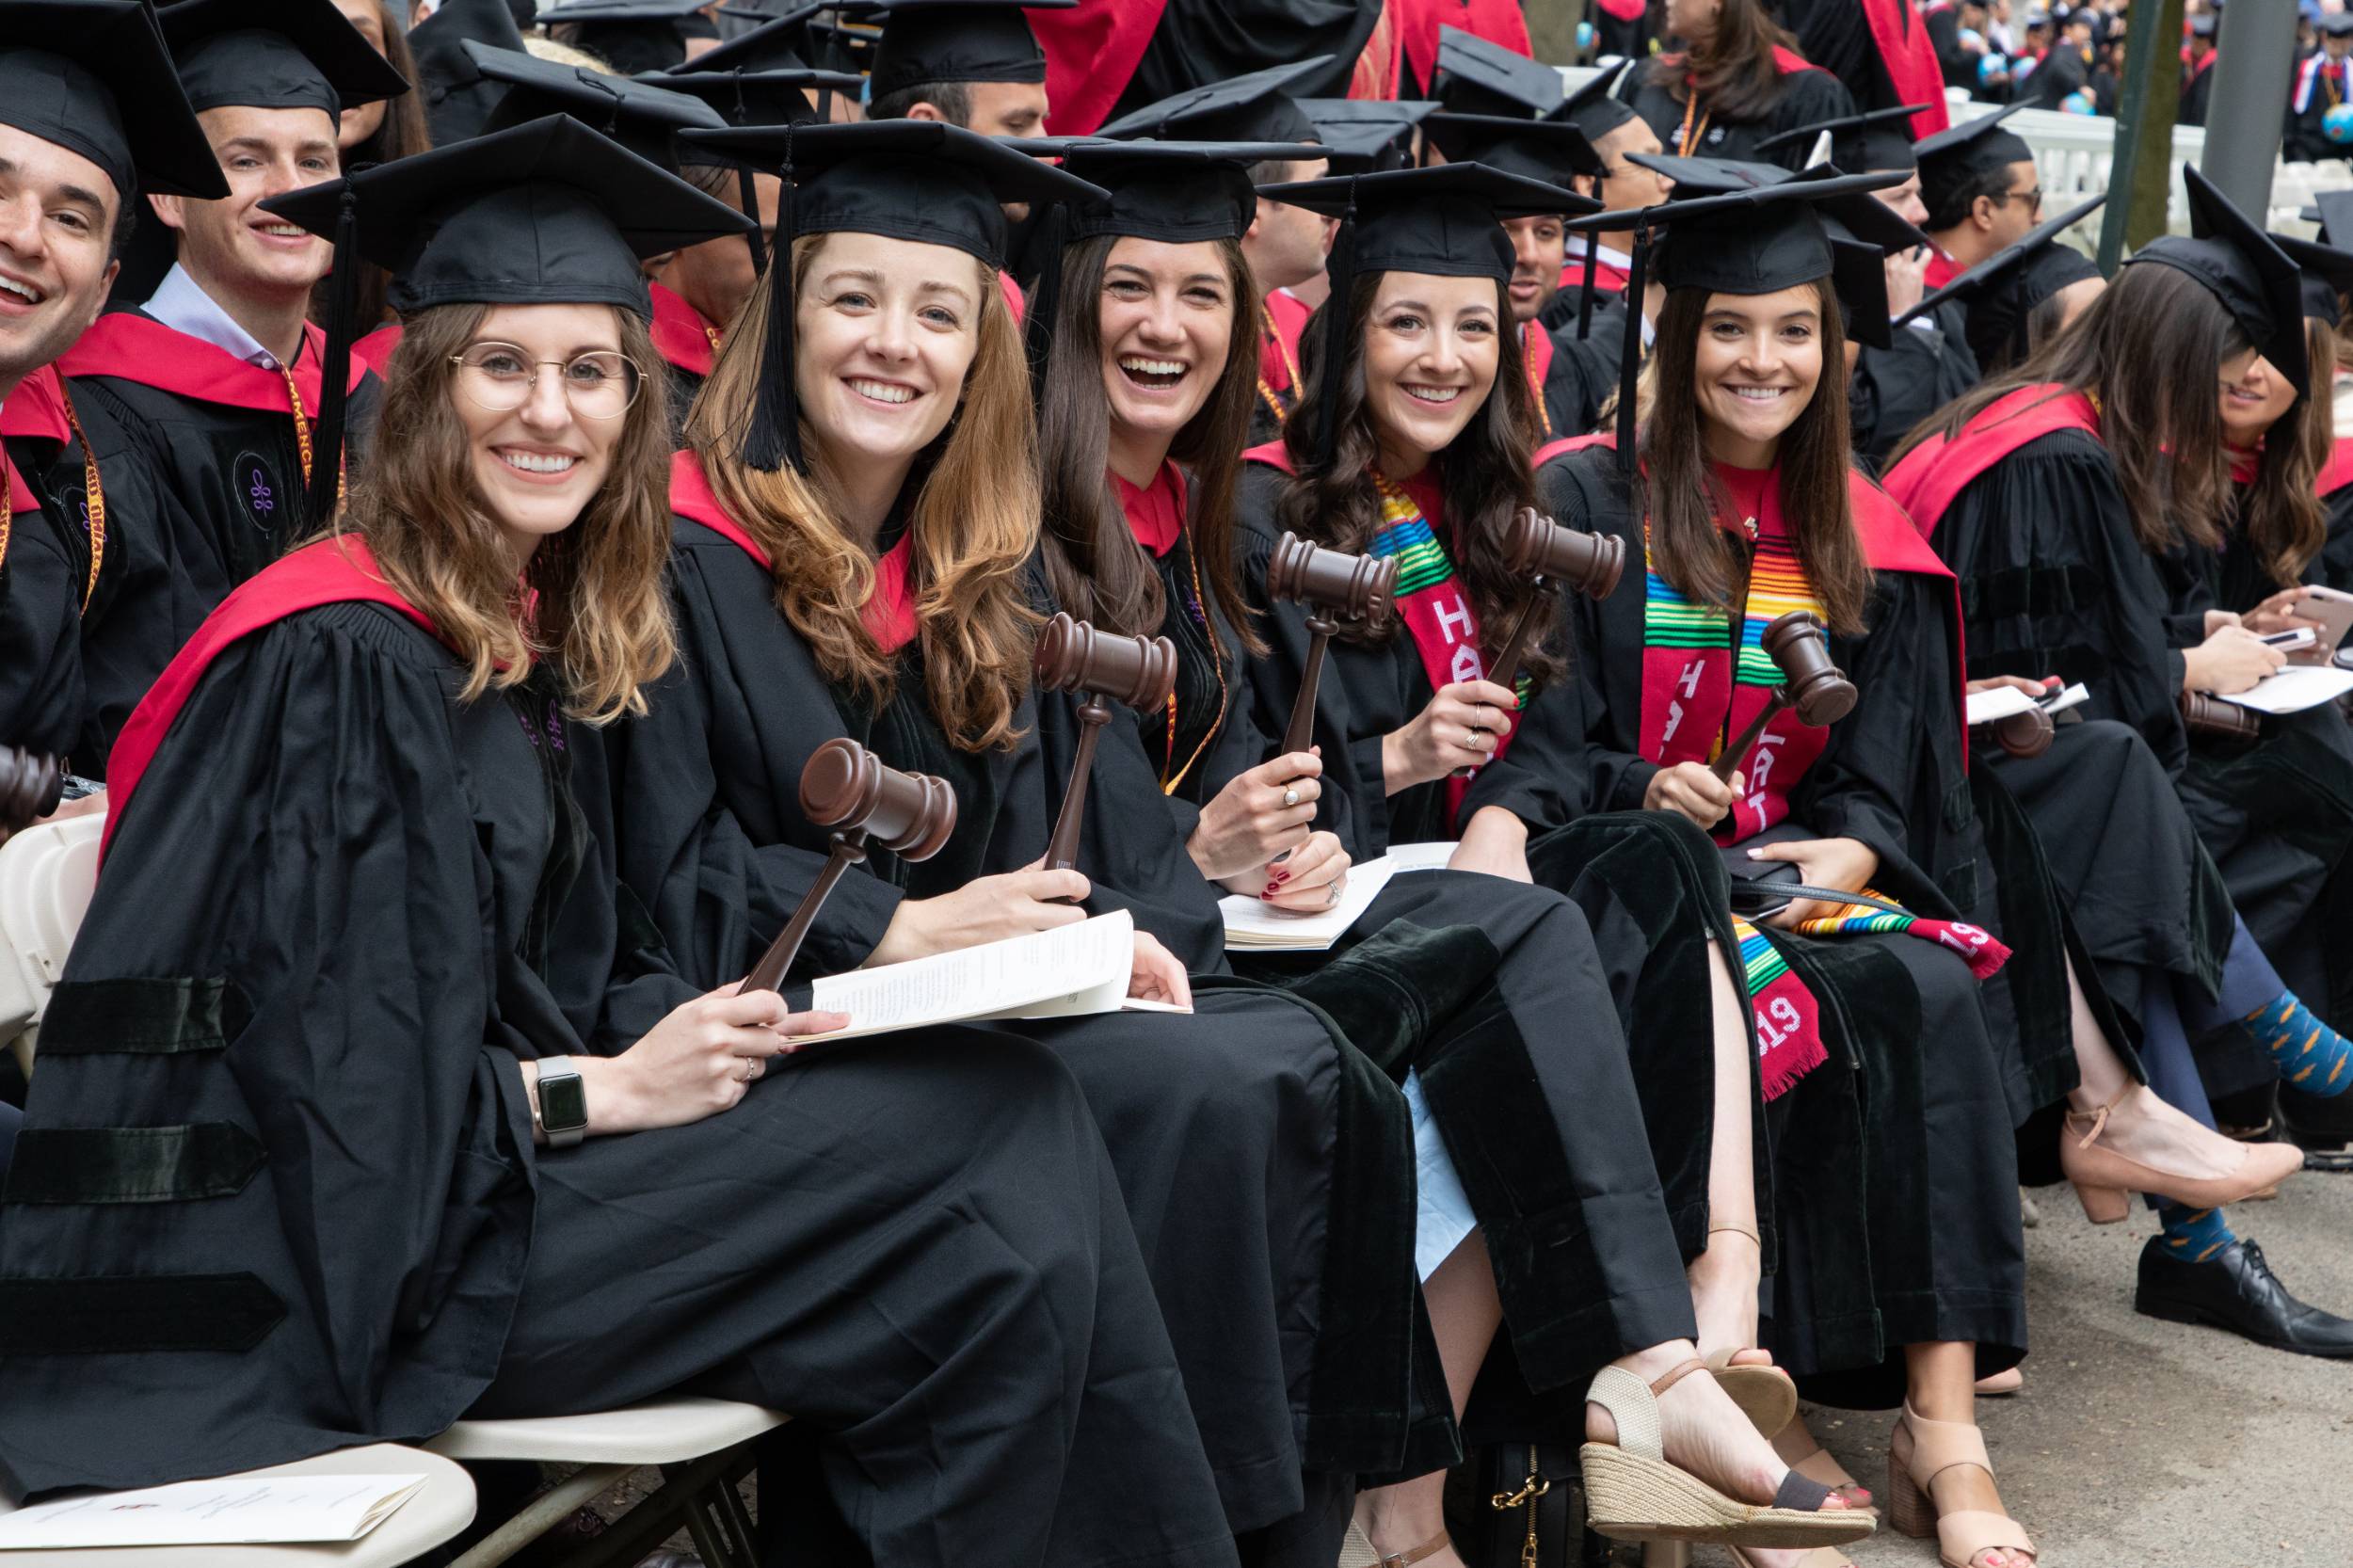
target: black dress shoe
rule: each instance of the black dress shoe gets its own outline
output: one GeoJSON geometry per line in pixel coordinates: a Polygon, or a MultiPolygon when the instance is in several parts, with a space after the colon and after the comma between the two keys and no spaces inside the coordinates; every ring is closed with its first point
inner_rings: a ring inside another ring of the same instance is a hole
{"type": "Polygon", "coordinates": [[[2203,1262],[2192,1262],[2169,1254],[2161,1237],[2150,1239],[2139,1259],[2136,1311],[2159,1320],[2220,1327],[2266,1346],[2297,1353],[2331,1358],[2353,1358],[2353,1322],[2297,1301],[2269,1268],[2257,1243],[2240,1239],[2203,1262]]]}

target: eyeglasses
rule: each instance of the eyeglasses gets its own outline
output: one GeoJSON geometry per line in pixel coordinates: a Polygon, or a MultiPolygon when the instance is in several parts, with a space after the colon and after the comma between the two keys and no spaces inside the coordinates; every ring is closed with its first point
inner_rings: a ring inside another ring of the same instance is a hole
{"type": "Polygon", "coordinates": [[[615,351],[589,351],[566,361],[533,360],[525,350],[509,343],[477,342],[450,359],[457,368],[456,381],[472,402],[488,411],[503,413],[521,408],[536,390],[538,369],[548,364],[558,367],[568,406],[579,417],[600,420],[616,418],[632,406],[642,389],[643,375],[630,357],[615,351]]]}
{"type": "Polygon", "coordinates": [[[2003,205],[2013,200],[2025,201],[2031,214],[2038,212],[2041,209],[2043,191],[2040,184],[2027,190],[2009,192],[1993,199],[1997,205],[2003,205]]]}

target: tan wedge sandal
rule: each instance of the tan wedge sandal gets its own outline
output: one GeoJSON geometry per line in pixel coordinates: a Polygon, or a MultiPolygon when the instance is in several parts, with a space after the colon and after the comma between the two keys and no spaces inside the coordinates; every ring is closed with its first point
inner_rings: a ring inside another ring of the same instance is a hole
{"type": "Polygon", "coordinates": [[[1796,1415],[1799,1399],[1793,1381],[1779,1367],[1769,1365],[1733,1365],[1731,1358],[1744,1352],[1737,1348],[1719,1351],[1705,1359],[1705,1365],[1718,1384],[1761,1434],[1769,1439],[1778,1434],[1796,1415]]]}
{"type": "Polygon", "coordinates": [[[1986,1511],[1940,1512],[1929,1488],[1936,1476],[1956,1466],[1974,1465],[1993,1476],[1982,1432],[1975,1424],[1933,1421],[1919,1416],[1908,1403],[1890,1438],[1890,1521],[1900,1533],[1916,1539],[1935,1535],[1944,1568],[1974,1568],[1974,1559],[1989,1550],[2001,1551],[2010,1560],[2006,1568],[2030,1568],[2038,1551],[2023,1528],[2006,1514],[1986,1511]],[[2023,1553],[2031,1560],[2023,1564],[2015,1560],[2023,1553]]]}
{"type": "Polygon", "coordinates": [[[1771,1505],[1754,1505],[1737,1500],[1664,1460],[1657,1399],[1687,1375],[1706,1369],[1700,1359],[1686,1360],[1651,1384],[1623,1368],[1604,1367],[1588,1389],[1587,1400],[1603,1407],[1618,1425],[1618,1442],[1586,1441],[1580,1450],[1591,1529],[1604,1536],[1624,1541],[1685,1541],[1764,1548],[1790,1548],[1842,1544],[1872,1534],[1874,1520],[1860,1511],[1824,1509],[1829,1490],[1793,1471],[1785,1476],[1771,1505]]]}

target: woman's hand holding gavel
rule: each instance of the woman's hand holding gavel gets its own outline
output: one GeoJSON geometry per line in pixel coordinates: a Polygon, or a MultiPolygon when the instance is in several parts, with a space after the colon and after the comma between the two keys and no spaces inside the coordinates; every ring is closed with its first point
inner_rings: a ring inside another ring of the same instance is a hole
{"type": "Polygon", "coordinates": [[[1719,779],[1709,766],[1693,760],[1659,768],[1645,788],[1643,808],[1672,811],[1684,816],[1703,829],[1713,829],[1744,793],[1745,776],[1736,769],[1729,780],[1719,779]]]}
{"type": "Polygon", "coordinates": [[[1444,685],[1413,721],[1383,737],[1382,756],[1385,792],[1393,795],[1412,787],[1447,777],[1458,768],[1483,766],[1502,736],[1511,733],[1518,705],[1515,694],[1491,680],[1470,680],[1444,685]]]}
{"type": "MultiPolygon", "coordinates": [[[[1321,792],[1320,748],[1285,754],[1237,776],[1205,806],[1185,847],[1205,878],[1223,883],[1262,870],[1277,857],[1300,848],[1308,839],[1321,792]]],[[[1257,891],[1236,887],[1236,891],[1257,891]]]]}

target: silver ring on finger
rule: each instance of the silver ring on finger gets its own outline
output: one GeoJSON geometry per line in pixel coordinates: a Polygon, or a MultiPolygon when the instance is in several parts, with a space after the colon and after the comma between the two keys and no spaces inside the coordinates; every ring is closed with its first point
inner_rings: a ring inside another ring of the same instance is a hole
{"type": "Polygon", "coordinates": [[[1287,787],[1284,791],[1282,796],[1282,804],[1287,808],[1296,807],[1300,802],[1300,794],[1296,788],[1287,787]]]}
{"type": "Polygon", "coordinates": [[[741,1081],[746,1084],[753,1080],[758,1072],[759,1064],[756,1059],[750,1058],[744,1058],[741,1081]]]}
{"type": "Polygon", "coordinates": [[[1337,905],[1343,890],[1339,879],[1336,879],[1327,886],[1327,896],[1325,907],[1329,908],[1337,905]]]}

